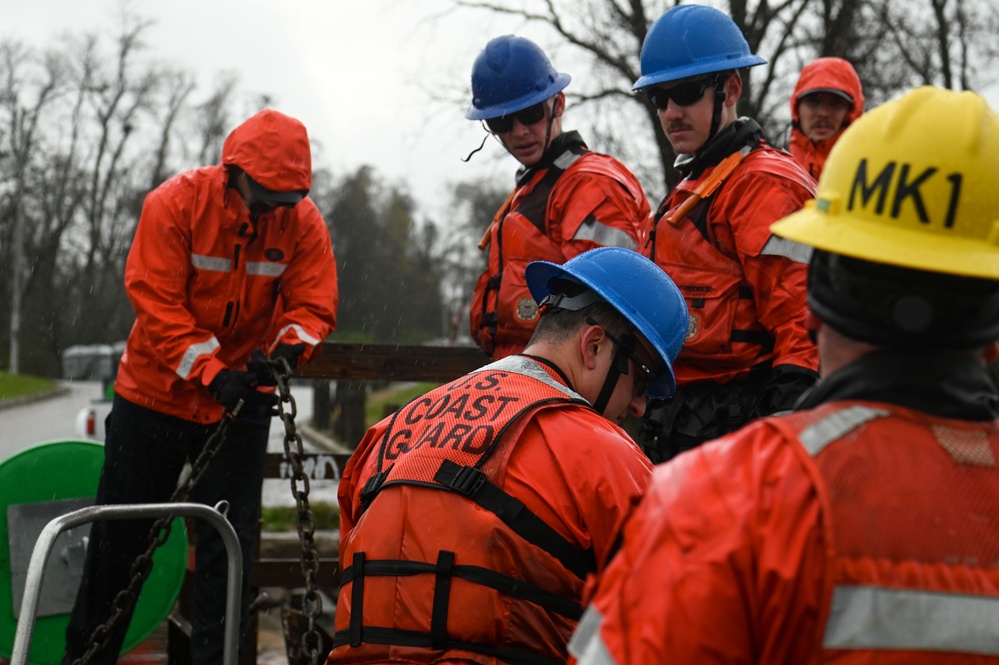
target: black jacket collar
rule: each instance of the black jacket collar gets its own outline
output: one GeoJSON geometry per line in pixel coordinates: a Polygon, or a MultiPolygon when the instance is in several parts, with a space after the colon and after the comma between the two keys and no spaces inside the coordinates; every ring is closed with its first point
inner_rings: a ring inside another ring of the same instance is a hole
{"type": "Polygon", "coordinates": [[[968,352],[945,350],[921,350],[883,349],[864,356],[825,378],[804,394],[795,406],[795,410],[805,410],[829,402],[841,400],[859,400],[879,402],[896,405],[941,417],[977,421],[994,420],[997,416],[997,392],[985,369],[968,352]]]}
{"type": "Polygon", "coordinates": [[[586,150],[587,146],[578,132],[574,131],[564,132],[551,141],[548,148],[540,160],[530,167],[522,167],[517,172],[516,178],[517,186],[522,186],[528,182],[534,174],[550,167],[556,159],[569,150],[586,150]]]}
{"type": "Polygon", "coordinates": [[[706,168],[716,165],[729,155],[742,149],[747,146],[754,147],[758,145],[760,141],[765,139],[762,129],[753,118],[744,117],[738,119],[709,142],[703,149],[692,155],[679,155],[673,165],[685,178],[697,179],[706,168]]]}

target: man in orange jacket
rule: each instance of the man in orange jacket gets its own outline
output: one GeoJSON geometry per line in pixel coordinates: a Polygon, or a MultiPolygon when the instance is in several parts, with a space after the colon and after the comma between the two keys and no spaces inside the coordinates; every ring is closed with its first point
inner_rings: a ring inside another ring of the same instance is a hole
{"type": "Polygon", "coordinates": [[[644,251],[671,276],[685,295],[691,316],[688,337],[676,365],[678,389],[675,399],[652,410],[645,423],[645,445],[654,462],[665,460],[710,438],[732,431],[754,418],[786,409],[817,379],[818,355],[805,327],[805,287],[808,249],[771,235],[768,224],[799,208],[814,194],[814,181],[791,156],[768,145],[758,124],[750,118],[738,118],[736,107],[743,90],[741,70],[767,62],[753,53],[732,18],[711,7],[690,4],[671,8],[651,26],[641,50],[641,76],[632,89],[645,92],[658,113],[664,132],[678,156],[675,165],[683,177],[662,203],[652,220],[644,251]]]}
{"type": "Polygon", "coordinates": [[[996,356],[999,333],[999,254],[995,234],[999,197],[999,116],[978,94],[923,87],[865,114],[845,132],[827,164],[815,203],[773,226],[775,233],[814,246],[809,277],[810,326],[818,338],[824,380],[803,397],[800,412],[758,421],[738,432],[684,454],[656,471],[651,487],[623,529],[622,547],[608,568],[570,646],[580,665],[671,662],[743,664],[851,663],[999,664],[999,417],[984,363],[996,356]]]}
{"type": "MultiPolygon", "coordinates": [[[[224,142],[221,163],[176,175],[147,195],[125,268],[125,287],[137,316],[116,378],[114,403],[108,421],[104,464],[97,496],[97,504],[135,504],[167,501],[186,461],[195,459],[224,415],[241,405],[217,454],[193,491],[190,499],[211,505],[225,499],[229,505],[227,516],[240,538],[243,560],[243,636],[246,628],[250,565],[253,560],[268,432],[276,397],[257,388],[276,384],[265,357],[285,359],[292,368],[308,360],[334,327],[338,299],[336,266],[327,226],[308,194],[312,177],[309,139],[303,123],[276,111],[264,109],[234,129],[224,142]]],[[[94,629],[108,619],[113,599],[127,585],[133,560],[146,549],[149,521],[101,522],[93,524],[81,586],[67,632],[66,665],[88,650],[94,629]]],[[[221,539],[211,526],[198,523],[191,640],[193,663],[217,665],[221,661],[227,560],[221,539]]],[[[88,662],[114,664],[125,636],[130,612],[109,637],[109,645],[88,662]]]]}
{"type": "Polygon", "coordinates": [[[671,365],[684,339],[687,315],[682,295],[661,269],[633,250],[602,247],[580,254],[564,264],[531,262],[525,276],[542,316],[524,354],[506,357],[420,397],[367,432],[345,470],[340,483],[342,577],[330,663],[564,663],[566,642],[580,616],[583,580],[604,565],[620,518],[645,487],[652,471],[648,459],[615,421],[644,412],[646,395],[667,398],[675,389],[671,365]]]}
{"type": "Polygon", "coordinates": [[[640,230],[649,214],[649,204],[637,179],[626,167],[612,157],[589,150],[578,132],[561,130],[566,100],[563,91],[571,77],[554,69],[542,50],[530,40],[509,35],[492,39],[474,62],[472,77],[473,99],[465,117],[484,121],[487,128],[521,164],[515,189],[496,215],[479,247],[488,249],[487,266],[477,282],[470,311],[470,333],[482,349],[495,360],[522,351],[538,321],[538,309],[524,282],[524,269],[531,260],[545,260],[560,263],[597,246],[638,247],[640,230]]]}
{"type": "Polygon", "coordinates": [[[828,156],[836,141],[845,129],[864,112],[864,99],[861,82],[853,66],[846,60],[834,57],[823,57],[812,62],[803,68],[790,101],[792,120],[791,134],[788,149],[817,181],[828,156]]]}

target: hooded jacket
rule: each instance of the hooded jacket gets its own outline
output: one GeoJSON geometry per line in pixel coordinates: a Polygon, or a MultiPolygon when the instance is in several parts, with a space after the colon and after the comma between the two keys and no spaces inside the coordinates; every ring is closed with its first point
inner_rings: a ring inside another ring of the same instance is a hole
{"type": "Polygon", "coordinates": [[[265,188],[281,192],[307,192],[311,185],[311,156],[306,128],[297,120],[272,110],[263,110],[234,129],[224,142],[221,164],[184,172],[163,183],[146,197],[126,265],[125,288],[137,317],[120,364],[114,390],[127,400],[165,414],[204,424],[220,420],[223,410],[205,388],[223,368],[241,369],[255,348],[269,353],[280,343],[306,345],[300,363],[314,354],[319,343],[334,329],[338,296],[336,266],[329,232],[321,214],[308,196],[292,207],[279,207],[252,215],[229,179],[236,166],[265,188]]]}
{"type": "Polygon", "coordinates": [[[791,134],[788,148],[791,153],[817,181],[819,177],[829,152],[844,130],[863,113],[865,101],[860,80],[852,65],[848,61],[834,57],[824,57],[809,63],[802,71],[790,101],[792,120],[791,134]],[[819,141],[814,141],[805,136],[800,127],[799,103],[802,97],[816,92],[828,92],[847,96],[852,102],[852,107],[847,113],[842,126],[832,137],[819,141]]]}

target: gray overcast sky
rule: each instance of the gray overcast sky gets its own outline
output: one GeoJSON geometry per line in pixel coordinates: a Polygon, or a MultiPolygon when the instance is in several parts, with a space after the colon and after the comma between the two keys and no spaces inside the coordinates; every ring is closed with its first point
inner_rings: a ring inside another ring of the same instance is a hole
{"type": "MultiPolygon", "coordinates": [[[[450,0],[153,0],[127,0],[132,13],[156,22],[146,34],[150,56],[198,73],[201,93],[206,95],[214,76],[223,71],[237,71],[242,93],[273,95],[275,107],[302,120],[321,147],[313,160],[341,175],[367,163],[391,181],[407,183],[423,211],[438,220],[446,220],[447,184],[473,177],[492,177],[511,187],[517,163],[493,141],[467,165],[459,159],[477,146],[483,135],[480,125],[463,119],[468,100],[470,69],[476,55],[490,38],[512,31],[534,39],[553,54],[551,34],[532,31],[515,21],[479,12],[453,10],[450,0]],[[434,102],[431,91],[438,91],[439,100],[434,102]]],[[[14,37],[39,47],[63,32],[101,31],[106,37],[115,34],[121,0],[0,0],[4,10],[0,38],[14,37]]],[[[552,54],[556,68],[580,76],[586,74],[552,54]]],[[[993,107],[999,107],[999,85],[985,93],[993,107]]]]}
{"type": "MultiPolygon", "coordinates": [[[[467,164],[459,160],[481,141],[482,129],[462,116],[468,100],[454,98],[457,90],[467,90],[472,60],[491,37],[520,29],[521,25],[479,13],[456,13],[446,0],[131,0],[128,5],[133,13],[155,22],[146,34],[148,55],[199,74],[199,90],[204,96],[218,72],[237,71],[242,93],[267,93],[275,99],[273,106],[302,120],[321,149],[313,159],[340,175],[368,163],[389,180],[407,183],[424,211],[441,218],[447,183],[481,175],[500,178],[512,186],[516,164],[496,143],[467,164]],[[451,102],[432,101],[430,91],[436,89],[451,102]]],[[[114,36],[120,15],[119,0],[0,0],[4,9],[0,35],[40,47],[67,31],[77,34],[99,30],[104,37],[114,36]]]]}

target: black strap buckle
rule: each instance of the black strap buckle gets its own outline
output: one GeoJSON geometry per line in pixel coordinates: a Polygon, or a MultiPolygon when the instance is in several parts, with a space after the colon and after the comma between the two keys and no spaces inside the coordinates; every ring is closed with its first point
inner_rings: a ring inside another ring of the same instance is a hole
{"type": "Polygon", "coordinates": [[[474,467],[459,465],[449,460],[444,460],[434,477],[434,480],[468,497],[475,496],[488,479],[484,472],[474,467]]]}

